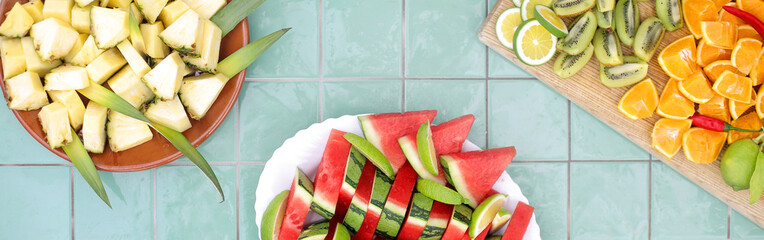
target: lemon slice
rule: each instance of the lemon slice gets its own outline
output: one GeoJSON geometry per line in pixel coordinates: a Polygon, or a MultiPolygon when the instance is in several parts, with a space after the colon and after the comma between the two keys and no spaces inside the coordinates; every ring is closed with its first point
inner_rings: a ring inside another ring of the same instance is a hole
{"type": "Polygon", "coordinates": [[[557,37],[560,38],[567,36],[568,32],[567,27],[564,22],[551,8],[541,5],[536,5],[534,10],[535,14],[537,20],[551,33],[557,37]]]}
{"type": "Polygon", "coordinates": [[[521,9],[521,16],[523,21],[529,20],[535,18],[535,9],[534,11],[535,6],[540,5],[546,6],[549,7],[553,4],[553,0],[523,0],[523,1],[520,7],[521,9]]]}
{"type": "Polygon", "coordinates": [[[531,66],[535,66],[543,64],[549,61],[554,55],[556,51],[557,38],[541,25],[539,21],[534,19],[521,23],[521,25],[516,30],[513,43],[517,57],[524,63],[531,66]]]}
{"type": "Polygon", "coordinates": [[[496,194],[487,198],[477,206],[473,212],[471,220],[469,226],[468,233],[471,239],[475,239],[475,237],[481,233],[493,220],[497,214],[504,204],[507,199],[507,195],[501,194],[496,194]]]}
{"type": "Polygon", "coordinates": [[[513,43],[513,39],[515,32],[517,28],[522,22],[519,8],[511,8],[504,11],[498,18],[496,26],[496,34],[499,41],[502,45],[510,49],[514,49],[513,43]]]}

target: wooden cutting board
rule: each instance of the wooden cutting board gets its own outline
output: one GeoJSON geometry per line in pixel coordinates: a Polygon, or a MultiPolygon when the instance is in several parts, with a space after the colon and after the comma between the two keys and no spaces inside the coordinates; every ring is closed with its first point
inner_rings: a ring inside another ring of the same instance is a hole
{"type": "MultiPolygon", "coordinates": [[[[543,65],[534,67],[525,65],[518,59],[513,51],[501,45],[497,39],[495,28],[497,18],[505,10],[514,6],[511,0],[499,0],[494,7],[481,27],[479,33],[479,39],[488,46],[564,96],[608,125],[645,150],[658,157],[665,163],[748,218],[759,226],[764,227],[764,199],[753,205],[748,204],[749,194],[747,190],[736,192],[730,187],[725,184],[721,177],[719,160],[707,165],[693,163],[686,159],[681,151],[672,159],[666,159],[650,146],[653,124],[661,117],[655,114],[651,118],[639,120],[631,120],[618,111],[617,104],[623,94],[627,91],[628,87],[613,89],[601,84],[599,76],[599,64],[594,55],[585,68],[573,77],[566,79],[559,78],[552,70],[554,59],[543,65]]],[[[686,27],[673,32],[666,32],[660,47],[649,64],[648,78],[653,79],[659,94],[669,78],[662,70],[656,59],[661,49],[676,39],[690,34],[686,27]]],[[[654,6],[654,1],[639,2],[640,14],[642,19],[655,15],[654,6]]],[[[624,45],[624,55],[631,55],[631,49],[624,45]]],[[[571,18],[565,21],[570,22],[571,18]]]]}

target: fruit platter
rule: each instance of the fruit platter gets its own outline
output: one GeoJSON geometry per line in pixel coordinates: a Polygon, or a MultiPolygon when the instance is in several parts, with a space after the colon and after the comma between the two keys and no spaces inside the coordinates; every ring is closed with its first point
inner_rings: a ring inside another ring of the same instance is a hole
{"type": "Polygon", "coordinates": [[[483,150],[466,140],[475,118],[470,114],[435,125],[430,123],[438,112],[431,110],[401,113],[366,114],[329,119],[298,132],[275,151],[263,170],[256,192],[255,213],[261,239],[365,239],[519,239],[540,239],[540,232],[532,205],[504,170],[515,154],[515,147],[508,147],[483,150]]]}
{"type": "Polygon", "coordinates": [[[761,153],[763,106],[761,86],[764,69],[762,45],[764,30],[764,2],[757,0],[689,0],[681,1],[667,0],[645,1],[627,0],[567,1],[529,0],[499,0],[482,25],[478,37],[483,43],[602,121],[626,137],[760,226],[764,227],[764,203],[760,202],[764,172],[764,157],[761,153]]]}

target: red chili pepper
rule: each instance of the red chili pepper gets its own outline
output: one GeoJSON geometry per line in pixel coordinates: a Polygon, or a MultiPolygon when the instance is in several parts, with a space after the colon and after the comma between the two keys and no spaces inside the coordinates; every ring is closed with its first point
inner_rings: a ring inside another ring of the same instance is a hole
{"type": "Polygon", "coordinates": [[[698,114],[695,114],[688,119],[692,119],[692,125],[703,128],[709,130],[720,132],[727,132],[731,130],[743,132],[759,132],[762,130],[752,130],[736,128],[729,124],[721,120],[714,118],[698,114]]]}
{"type": "Polygon", "coordinates": [[[747,12],[737,8],[730,6],[724,6],[723,9],[729,13],[743,20],[754,28],[759,34],[759,35],[764,36],[764,22],[763,22],[755,16],[747,12]]]}

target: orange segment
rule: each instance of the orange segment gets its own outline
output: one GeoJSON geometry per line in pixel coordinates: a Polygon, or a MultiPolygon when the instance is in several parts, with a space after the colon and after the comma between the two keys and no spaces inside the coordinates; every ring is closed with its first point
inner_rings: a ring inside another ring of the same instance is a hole
{"type": "Polygon", "coordinates": [[[681,93],[687,98],[692,101],[696,103],[705,103],[709,101],[715,94],[711,88],[710,84],[705,76],[701,70],[689,76],[687,79],[686,79],[678,83],[678,88],[681,93]]]}
{"type": "Polygon", "coordinates": [[[749,38],[753,38],[762,42],[764,42],[764,39],[752,26],[748,25],[739,25],[738,28],[738,39],[749,38]]]}
{"type": "Polygon", "coordinates": [[[728,102],[725,98],[717,94],[715,94],[709,101],[703,104],[699,104],[698,108],[698,112],[703,115],[718,119],[726,122],[730,122],[730,116],[728,102]]]}
{"type": "Polygon", "coordinates": [[[764,1],[760,0],[736,0],[737,8],[752,14],[758,18],[760,20],[764,21],[764,1]]]}
{"type": "Polygon", "coordinates": [[[736,67],[744,75],[748,75],[756,62],[759,54],[762,48],[762,43],[758,40],[751,38],[743,38],[738,40],[735,46],[732,51],[731,60],[732,65],[736,67]]]}
{"type": "Polygon", "coordinates": [[[702,35],[701,30],[701,22],[706,21],[716,21],[718,18],[718,8],[715,2],[711,0],[686,0],[682,2],[682,10],[686,25],[694,37],[695,38],[701,38],[702,35]]]}
{"type": "Polygon", "coordinates": [[[691,34],[676,40],[664,48],[660,53],[658,58],[659,64],[666,74],[673,78],[681,80],[686,78],[693,73],[700,69],[697,64],[695,59],[696,55],[696,46],[695,41],[691,34]]]}
{"type": "Polygon", "coordinates": [[[696,61],[700,67],[704,67],[713,62],[720,60],[729,60],[731,56],[732,51],[728,49],[723,49],[712,46],[705,44],[705,42],[701,40],[702,41],[698,41],[696,61]]]}
{"type": "Polygon", "coordinates": [[[731,2],[731,0],[712,0],[714,1],[717,12],[721,11],[723,6],[727,5],[734,6],[735,6],[735,3],[731,2]]]}
{"type": "Polygon", "coordinates": [[[751,92],[751,98],[749,102],[740,102],[732,100],[729,100],[730,115],[732,119],[736,119],[738,118],[749,109],[755,105],[755,102],[757,98],[755,91],[754,91],[752,87],[751,92]]]}
{"type": "Polygon", "coordinates": [[[682,120],[678,120],[666,118],[662,118],[656,122],[651,135],[652,141],[651,146],[670,160],[679,151],[682,145],[682,138],[685,133],[691,126],[692,120],[686,119],[682,120]]]}
{"type": "Polygon", "coordinates": [[[712,88],[716,93],[726,98],[737,101],[742,102],[749,102],[751,98],[752,86],[752,82],[750,78],[739,75],[734,73],[730,71],[725,71],[717,80],[714,84],[712,88]]]}
{"type": "Polygon", "coordinates": [[[727,60],[718,60],[703,68],[704,71],[708,78],[711,82],[715,82],[723,72],[728,71],[738,74],[742,75],[742,73],[738,71],[738,69],[732,65],[731,61],[727,60]]]}
{"type": "Polygon", "coordinates": [[[693,127],[684,133],[682,143],[683,151],[687,159],[696,163],[705,164],[711,163],[717,159],[721,150],[724,145],[727,133],[723,132],[717,132],[696,127],[693,127]]]}
{"type": "Polygon", "coordinates": [[[760,88],[756,98],[755,105],[755,111],[757,114],[759,118],[764,118],[764,88],[760,88]]]}
{"type": "Polygon", "coordinates": [[[758,54],[758,56],[755,64],[754,64],[749,76],[752,79],[754,87],[761,84],[764,83],[764,47],[758,54]]]}
{"type": "Polygon", "coordinates": [[[670,79],[664,88],[659,100],[657,111],[658,114],[666,118],[677,119],[686,119],[695,113],[695,107],[693,102],[683,96],[678,89],[678,80],[674,79],[670,79]]]}
{"type": "Polygon", "coordinates": [[[635,85],[624,94],[618,104],[618,109],[626,116],[634,120],[651,117],[658,103],[658,98],[656,89],[651,79],[648,78],[635,85]]]}
{"type": "Polygon", "coordinates": [[[703,41],[712,46],[725,49],[731,49],[734,47],[737,40],[737,26],[728,22],[717,22],[705,21],[701,23],[701,30],[703,38],[703,41]]]}
{"type": "MultiPolygon", "coordinates": [[[[762,125],[761,122],[756,113],[751,112],[744,115],[737,119],[733,120],[730,124],[734,127],[742,129],[746,129],[755,130],[761,129],[762,125]]],[[[730,144],[741,139],[748,139],[755,138],[760,134],[757,132],[741,132],[733,130],[728,131],[727,143],[730,144]]]]}

